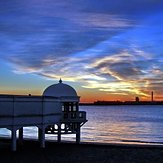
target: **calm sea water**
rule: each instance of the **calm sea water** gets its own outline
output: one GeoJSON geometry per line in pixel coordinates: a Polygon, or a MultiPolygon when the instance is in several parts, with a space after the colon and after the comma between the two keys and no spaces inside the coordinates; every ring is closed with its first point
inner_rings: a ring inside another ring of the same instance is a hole
{"type": "Polygon", "coordinates": [[[83,126],[82,133],[82,137],[83,141],[89,141],[107,143],[149,143],[154,144],[152,143],[162,144],[163,142],[163,106],[152,106],[148,105],[150,106],[83,106],[82,105],[81,110],[87,111],[89,121],[83,126]]]}
{"type": "MultiPolygon", "coordinates": [[[[81,142],[89,142],[112,143],[136,143],[163,144],[163,106],[152,106],[147,106],[80,106],[80,110],[87,112],[87,116],[88,122],[82,127],[81,138],[81,142]]],[[[25,127],[24,137],[29,138],[37,139],[37,128],[33,127],[25,127]]],[[[61,137],[63,140],[74,141],[75,139],[75,135],[65,135],[61,137]]],[[[10,132],[5,129],[0,129],[0,136],[10,136],[10,132]]],[[[56,135],[46,135],[46,139],[52,140],[56,140],[56,135]]]]}

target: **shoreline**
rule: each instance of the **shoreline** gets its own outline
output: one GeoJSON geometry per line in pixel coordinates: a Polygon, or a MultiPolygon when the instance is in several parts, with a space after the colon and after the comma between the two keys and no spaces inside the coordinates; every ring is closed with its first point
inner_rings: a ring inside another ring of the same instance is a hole
{"type": "Polygon", "coordinates": [[[105,162],[124,162],[159,162],[163,162],[163,146],[145,144],[145,145],[126,144],[112,143],[108,144],[102,143],[89,143],[83,142],[79,144],[71,142],[66,142],[58,143],[54,141],[46,141],[46,145],[45,149],[40,148],[38,141],[34,140],[29,140],[25,139],[22,146],[18,142],[18,147],[16,152],[12,152],[10,149],[10,139],[6,139],[0,138],[0,162],[28,162],[32,163],[33,162],[65,162],[93,162],[98,163],[105,162]]]}
{"type": "MultiPolygon", "coordinates": [[[[128,141],[116,142],[86,142],[82,141],[78,144],[83,145],[102,146],[113,146],[132,147],[145,148],[143,147],[148,148],[162,148],[163,150],[163,142],[157,143],[159,142],[141,142],[137,141],[133,142],[128,141]]],[[[7,142],[7,143],[11,141],[11,138],[7,136],[5,137],[0,137],[0,147],[2,142],[7,142]]],[[[23,137],[23,142],[38,142],[38,139],[33,138],[29,138],[25,137],[24,139],[23,137]]],[[[63,140],[59,143],[60,144],[77,144],[75,141],[63,140]]],[[[58,142],[56,141],[58,140],[46,139],[45,142],[48,143],[54,143],[58,144],[58,142]]],[[[19,141],[17,138],[17,142],[19,145],[19,141]]]]}
{"type": "MultiPolygon", "coordinates": [[[[128,141],[116,142],[92,142],[94,141],[90,142],[82,141],[78,144],[83,145],[89,145],[106,146],[115,146],[132,147],[138,147],[142,148],[140,147],[155,148],[163,148],[163,142],[150,142],[136,141],[132,142],[128,141]]],[[[38,139],[36,138],[31,138],[25,137],[24,136],[23,141],[28,142],[28,141],[31,142],[38,142],[38,139]]],[[[3,136],[5,137],[0,137],[0,146],[2,142],[2,141],[7,142],[11,141],[11,138],[7,136],[3,136]]],[[[63,140],[59,143],[62,144],[76,144],[76,141],[63,140]]],[[[45,142],[50,143],[56,143],[58,144],[57,140],[50,139],[46,139],[45,142]]],[[[19,143],[19,141],[17,138],[17,143],[19,143]]]]}

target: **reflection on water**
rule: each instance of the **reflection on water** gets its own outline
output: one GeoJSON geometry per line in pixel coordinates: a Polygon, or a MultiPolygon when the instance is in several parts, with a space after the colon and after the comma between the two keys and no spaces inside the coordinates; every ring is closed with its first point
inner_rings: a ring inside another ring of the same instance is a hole
{"type": "MultiPolygon", "coordinates": [[[[80,106],[80,110],[87,112],[87,116],[88,122],[82,127],[81,138],[83,142],[90,142],[113,143],[152,143],[163,144],[163,106],[80,106]]],[[[25,138],[30,138],[37,139],[37,127],[26,127],[24,131],[25,138]]],[[[75,141],[75,135],[63,135],[61,140],[75,141]]],[[[11,132],[5,129],[0,129],[1,136],[9,136],[11,132]]],[[[46,135],[46,139],[51,140],[57,140],[56,135],[46,135]]]]}
{"type": "Polygon", "coordinates": [[[81,106],[82,111],[87,111],[88,119],[89,121],[83,126],[82,131],[82,140],[85,141],[95,141],[105,143],[113,142],[116,143],[159,143],[157,144],[163,143],[163,107],[161,106],[81,106]]]}

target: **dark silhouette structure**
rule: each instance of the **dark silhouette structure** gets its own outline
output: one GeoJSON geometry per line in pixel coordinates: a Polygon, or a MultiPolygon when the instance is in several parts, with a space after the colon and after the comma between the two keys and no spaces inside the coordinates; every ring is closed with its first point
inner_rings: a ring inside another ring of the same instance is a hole
{"type": "Polygon", "coordinates": [[[72,87],[66,84],[63,84],[61,78],[58,84],[54,84],[45,89],[42,96],[37,96],[29,95],[25,96],[19,95],[0,95],[0,128],[8,128],[11,132],[12,146],[12,150],[15,151],[17,143],[17,131],[19,131],[19,141],[22,142],[23,138],[23,127],[34,126],[38,127],[38,139],[42,148],[45,148],[45,134],[57,134],[58,138],[58,142],[61,142],[61,134],[76,134],[76,143],[80,143],[80,128],[87,122],[86,117],[86,112],[82,111],[79,111],[79,102],[80,98],[72,87]]]}

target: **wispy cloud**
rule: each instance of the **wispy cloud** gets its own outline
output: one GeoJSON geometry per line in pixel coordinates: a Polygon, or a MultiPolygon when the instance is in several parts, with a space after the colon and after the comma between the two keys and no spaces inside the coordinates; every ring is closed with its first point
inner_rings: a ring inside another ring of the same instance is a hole
{"type": "Polygon", "coordinates": [[[16,3],[8,3],[5,1],[1,1],[0,9],[1,13],[0,20],[0,59],[11,64],[15,73],[33,73],[44,77],[48,79],[54,79],[62,77],[68,81],[79,81],[83,87],[116,94],[138,94],[142,96],[147,96],[149,90],[156,90],[159,94],[163,89],[161,86],[163,81],[162,76],[163,58],[162,53],[163,49],[162,45],[163,39],[163,25],[162,21],[163,15],[161,8],[162,2],[160,1],[155,2],[153,1],[139,0],[130,2],[129,0],[121,0],[117,2],[105,0],[102,2],[99,0],[79,0],[78,2],[74,0],[61,1],[57,0],[54,1],[50,0],[34,0],[27,3],[23,0],[21,2],[16,0],[16,3]],[[155,12],[160,9],[160,13],[155,12]]]}

